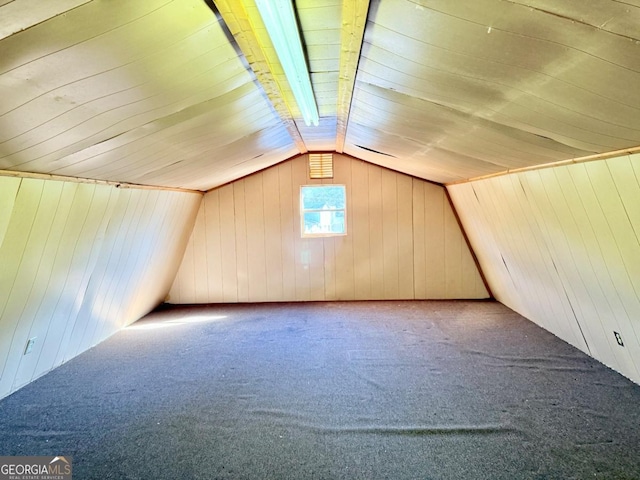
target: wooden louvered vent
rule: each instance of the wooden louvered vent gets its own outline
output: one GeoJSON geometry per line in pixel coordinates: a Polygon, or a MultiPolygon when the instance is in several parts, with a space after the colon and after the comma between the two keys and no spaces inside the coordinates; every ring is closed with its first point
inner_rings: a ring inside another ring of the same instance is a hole
{"type": "Polygon", "coordinates": [[[333,153],[311,153],[309,156],[309,179],[329,179],[333,178],[333,153]]]}

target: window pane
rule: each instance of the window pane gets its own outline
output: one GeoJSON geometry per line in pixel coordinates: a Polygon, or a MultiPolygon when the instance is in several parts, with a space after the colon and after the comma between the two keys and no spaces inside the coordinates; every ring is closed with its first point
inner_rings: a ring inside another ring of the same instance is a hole
{"type": "Polygon", "coordinates": [[[315,185],[313,186],[301,186],[301,204],[302,236],[321,236],[342,235],[346,234],[346,216],[345,212],[346,206],[346,189],[344,185],[315,185]]]}
{"type": "Polygon", "coordinates": [[[302,189],[302,207],[304,210],[313,209],[345,209],[345,186],[304,186],[302,189]]]}
{"type": "Polygon", "coordinates": [[[304,212],[304,234],[317,234],[330,233],[341,234],[345,233],[344,211],[327,210],[320,212],[304,212]]]}

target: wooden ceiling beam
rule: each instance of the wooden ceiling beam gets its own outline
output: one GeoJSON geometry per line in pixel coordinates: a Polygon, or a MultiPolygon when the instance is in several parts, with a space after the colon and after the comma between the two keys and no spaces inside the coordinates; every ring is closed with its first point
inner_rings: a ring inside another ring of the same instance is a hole
{"type": "Polygon", "coordinates": [[[305,154],[308,150],[295,122],[294,117],[287,101],[291,94],[283,90],[276,79],[276,69],[282,70],[276,59],[269,58],[265,50],[270,47],[268,36],[261,35],[257,32],[257,28],[266,31],[253,0],[214,0],[215,5],[239,47],[257,78],[269,100],[285,126],[300,153],[305,154]]]}
{"type": "Polygon", "coordinates": [[[360,57],[369,8],[369,0],[343,1],[342,18],[341,47],[337,105],[337,121],[336,152],[343,153],[357,69],[360,57]]]}

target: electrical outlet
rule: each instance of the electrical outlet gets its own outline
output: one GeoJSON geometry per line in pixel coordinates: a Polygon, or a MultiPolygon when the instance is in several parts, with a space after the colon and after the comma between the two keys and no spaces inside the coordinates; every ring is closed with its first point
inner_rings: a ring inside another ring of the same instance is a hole
{"type": "Polygon", "coordinates": [[[24,355],[31,353],[37,337],[32,337],[34,338],[31,338],[27,341],[26,346],[24,351],[24,355]]]}
{"type": "Polygon", "coordinates": [[[624,346],[624,344],[620,333],[614,331],[614,335],[619,346],[624,346]]]}

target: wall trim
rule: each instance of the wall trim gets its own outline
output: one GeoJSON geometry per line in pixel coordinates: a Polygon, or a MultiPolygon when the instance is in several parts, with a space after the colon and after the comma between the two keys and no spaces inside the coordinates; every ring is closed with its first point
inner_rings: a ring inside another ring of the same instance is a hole
{"type": "Polygon", "coordinates": [[[156,186],[104,180],[59,175],[40,173],[5,170],[0,170],[0,176],[10,177],[27,178],[78,183],[83,183],[112,186],[117,188],[130,189],[153,190],[172,191],[186,193],[196,193],[202,195],[206,193],[199,190],[184,189],[176,187],[156,186]]]}
{"type": "Polygon", "coordinates": [[[608,152],[554,162],[513,169],[509,169],[504,171],[452,182],[445,183],[444,186],[449,186],[468,183],[491,178],[518,173],[537,170],[588,162],[628,155],[640,153],[640,146],[608,152]]]}

